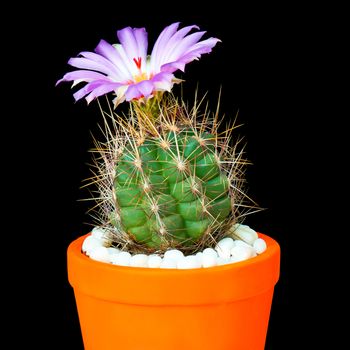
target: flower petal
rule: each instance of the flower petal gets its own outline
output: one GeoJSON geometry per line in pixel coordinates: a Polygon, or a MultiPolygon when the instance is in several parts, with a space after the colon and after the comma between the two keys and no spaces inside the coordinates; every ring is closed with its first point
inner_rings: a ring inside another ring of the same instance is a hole
{"type": "Polygon", "coordinates": [[[66,73],[58,82],[57,80],[56,86],[60,83],[64,81],[73,81],[78,80],[88,82],[90,82],[94,80],[103,80],[110,81],[110,78],[100,73],[92,71],[84,70],[76,70],[78,71],[74,71],[66,73]]]}
{"type": "Polygon", "coordinates": [[[138,51],[138,46],[135,38],[133,34],[133,31],[131,27],[127,27],[125,28],[117,31],[117,36],[127,55],[130,60],[131,60],[135,57],[137,57],[138,51]]]}
{"type": "Polygon", "coordinates": [[[138,99],[140,98],[142,94],[141,94],[136,86],[136,84],[131,84],[133,85],[130,85],[128,89],[127,89],[125,93],[125,97],[126,101],[130,101],[134,99],[138,99]]]}
{"type": "Polygon", "coordinates": [[[200,29],[195,25],[191,25],[193,26],[188,26],[181,29],[174,34],[166,44],[165,42],[165,46],[161,47],[159,51],[159,55],[160,55],[158,63],[159,63],[158,70],[162,63],[163,62],[169,62],[168,59],[169,56],[175,47],[177,47],[183,41],[185,36],[193,29],[200,29]]]}
{"type": "Polygon", "coordinates": [[[126,90],[130,87],[128,85],[124,85],[116,89],[116,98],[113,99],[114,108],[115,108],[121,103],[125,101],[126,98],[125,95],[126,90]]]}
{"type": "Polygon", "coordinates": [[[145,80],[139,83],[130,85],[128,89],[125,94],[126,100],[129,101],[136,99],[143,98],[143,97],[147,98],[152,94],[154,87],[153,83],[149,80],[145,80]]]}
{"type": "Polygon", "coordinates": [[[95,52],[103,56],[114,64],[120,75],[122,79],[123,80],[127,80],[132,78],[132,75],[126,63],[122,58],[116,48],[104,40],[102,39],[99,43],[95,49],[95,52]]]}
{"type": "Polygon", "coordinates": [[[184,72],[185,67],[186,63],[190,62],[191,60],[185,63],[178,61],[171,62],[166,64],[162,65],[160,69],[162,71],[160,72],[165,72],[172,73],[176,71],[176,70],[180,70],[184,72]]]}
{"type": "Polygon", "coordinates": [[[155,43],[151,54],[151,71],[155,73],[155,72],[159,72],[159,69],[160,65],[158,61],[161,57],[162,53],[161,52],[164,47],[165,47],[169,40],[174,34],[176,32],[180,22],[176,22],[165,28],[161,33],[155,43]]]}
{"type": "Polygon", "coordinates": [[[150,80],[153,82],[155,90],[158,91],[171,91],[172,87],[174,83],[173,81],[174,79],[174,75],[170,73],[166,72],[162,72],[157,74],[150,80]]]}
{"type": "Polygon", "coordinates": [[[135,28],[134,30],[134,34],[138,47],[138,56],[136,57],[141,57],[142,59],[142,64],[146,64],[147,53],[148,43],[148,35],[145,29],[146,28],[135,28]]]}
{"type": "Polygon", "coordinates": [[[117,66],[107,59],[101,55],[93,52],[89,52],[85,51],[87,52],[80,52],[79,55],[83,56],[83,57],[95,62],[99,63],[107,68],[112,72],[114,73],[110,74],[115,80],[123,80],[123,75],[120,75],[120,71],[117,67],[117,66]]]}
{"type": "Polygon", "coordinates": [[[106,83],[105,80],[96,80],[89,83],[75,93],[74,92],[73,96],[76,102],[77,101],[85,96],[96,88],[106,83]]]}
{"type": "Polygon", "coordinates": [[[221,41],[220,39],[211,37],[205,40],[201,41],[194,45],[191,49],[195,50],[199,48],[203,48],[205,47],[209,50],[204,53],[208,53],[212,51],[211,50],[218,42],[222,42],[221,41]]]}
{"type": "Polygon", "coordinates": [[[149,80],[144,80],[137,84],[137,86],[139,90],[145,98],[149,97],[152,94],[154,87],[153,83],[149,80]]]}
{"type": "MultiPolygon", "coordinates": [[[[131,76],[134,76],[138,74],[139,73],[138,69],[133,60],[129,58],[122,44],[116,44],[112,46],[114,46],[121,58],[127,66],[131,74],[131,76]]],[[[130,80],[132,80],[131,78],[130,80]]]]}
{"type": "Polygon", "coordinates": [[[67,62],[72,66],[78,68],[92,70],[97,71],[103,73],[112,77],[114,76],[115,72],[111,70],[106,66],[98,62],[86,58],[82,58],[81,57],[77,58],[72,58],[67,62]]]}
{"type": "Polygon", "coordinates": [[[177,31],[178,23],[174,23],[174,24],[166,28],[161,34],[157,40],[151,56],[151,73],[155,74],[161,71],[172,73],[178,70],[184,71],[186,64],[194,60],[199,58],[202,54],[210,52],[212,47],[214,47],[219,40],[220,39],[212,38],[198,42],[206,32],[198,32],[187,35],[192,29],[200,29],[194,25],[185,27],[177,31]]]}
{"type": "Polygon", "coordinates": [[[180,41],[177,41],[172,47],[168,47],[166,56],[165,54],[164,56],[164,63],[170,62],[174,61],[178,59],[194,45],[198,42],[205,33],[205,32],[201,31],[203,32],[198,32],[191,34],[184,38],[180,41]]]}
{"type": "Polygon", "coordinates": [[[130,61],[133,61],[134,57],[136,60],[141,57],[141,63],[146,64],[147,48],[148,42],[147,33],[145,28],[136,28],[132,29],[130,26],[121,30],[117,31],[117,35],[120,42],[124,49],[126,54],[130,61]]]}
{"type": "Polygon", "coordinates": [[[203,41],[199,42],[191,47],[189,51],[186,52],[175,61],[167,63],[161,66],[160,70],[172,73],[178,70],[184,71],[185,65],[190,62],[201,57],[202,54],[209,53],[213,50],[212,49],[220,40],[216,38],[210,38],[203,41]]]}
{"type": "Polygon", "coordinates": [[[114,82],[110,83],[103,84],[98,87],[96,87],[86,98],[86,102],[87,100],[88,104],[94,99],[102,95],[104,95],[119,88],[122,84],[118,83],[112,83],[114,82]]]}

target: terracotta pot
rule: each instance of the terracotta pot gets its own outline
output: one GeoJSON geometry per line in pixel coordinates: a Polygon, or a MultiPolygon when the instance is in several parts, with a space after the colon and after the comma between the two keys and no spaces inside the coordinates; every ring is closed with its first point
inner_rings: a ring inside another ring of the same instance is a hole
{"type": "Polygon", "coordinates": [[[214,350],[263,350],[265,342],[274,287],[279,277],[280,248],[276,241],[267,236],[259,234],[266,240],[268,247],[264,253],[252,259],[233,264],[208,268],[185,270],[124,267],[93,261],[81,252],[82,243],[85,237],[81,237],[70,244],[68,251],[68,274],[70,283],[74,289],[84,344],[86,350],[180,350],[214,350]]]}

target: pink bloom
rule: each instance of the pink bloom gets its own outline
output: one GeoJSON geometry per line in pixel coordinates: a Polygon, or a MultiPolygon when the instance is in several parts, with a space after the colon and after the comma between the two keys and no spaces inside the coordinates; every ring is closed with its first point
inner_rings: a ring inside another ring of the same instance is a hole
{"type": "Polygon", "coordinates": [[[72,58],[68,61],[70,65],[79,69],[66,74],[57,83],[64,81],[73,81],[73,86],[81,82],[88,83],[74,94],[75,101],[85,97],[88,103],[97,97],[112,92],[116,93],[115,106],[124,101],[129,101],[137,99],[147,99],[151,97],[158,91],[170,91],[176,79],[173,73],[178,70],[184,71],[185,65],[190,62],[200,58],[202,54],[209,53],[220,39],[212,38],[200,41],[205,32],[196,32],[189,34],[192,29],[200,29],[196,26],[188,26],[178,30],[179,23],[174,23],[164,29],[158,38],[153,48],[151,55],[147,56],[148,39],[145,28],[134,28],[128,27],[116,32],[120,44],[111,45],[102,39],[93,52],[81,52],[78,57],[72,58]]]}

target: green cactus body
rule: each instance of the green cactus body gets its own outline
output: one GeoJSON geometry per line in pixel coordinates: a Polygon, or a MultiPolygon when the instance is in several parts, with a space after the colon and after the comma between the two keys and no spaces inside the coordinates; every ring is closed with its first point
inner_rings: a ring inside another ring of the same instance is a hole
{"type": "Polygon", "coordinates": [[[116,163],[114,185],[115,200],[121,227],[135,242],[157,249],[176,244],[189,245],[199,240],[203,235],[219,225],[231,214],[231,199],[229,189],[229,179],[221,167],[214,135],[207,132],[196,132],[192,130],[183,129],[175,131],[170,131],[159,137],[149,137],[140,145],[129,143],[124,148],[123,153],[116,163]]]}

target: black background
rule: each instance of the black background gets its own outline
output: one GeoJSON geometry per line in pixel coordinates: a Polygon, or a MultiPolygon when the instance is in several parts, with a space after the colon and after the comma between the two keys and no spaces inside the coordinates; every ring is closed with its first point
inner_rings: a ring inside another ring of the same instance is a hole
{"type": "Polygon", "coordinates": [[[92,51],[102,37],[111,43],[116,43],[115,31],[127,26],[147,28],[150,48],[165,25],[178,21],[185,25],[197,24],[211,36],[219,37],[223,41],[215,47],[212,53],[186,66],[186,73],[176,75],[185,79],[184,92],[191,99],[198,81],[201,92],[209,91],[209,98],[214,109],[220,85],[223,90],[221,112],[230,120],[239,109],[240,135],[244,135],[247,143],[247,157],[254,163],[248,169],[249,194],[266,210],[249,217],[246,222],[252,227],[275,238],[281,245],[282,254],[280,282],[276,286],[266,346],[266,350],[278,350],[300,345],[300,339],[311,344],[316,337],[309,328],[309,322],[315,322],[314,307],[311,290],[306,286],[314,283],[308,272],[315,270],[314,263],[299,239],[302,231],[304,243],[309,241],[304,223],[311,204],[306,198],[313,194],[311,173],[313,148],[306,148],[309,127],[315,123],[312,108],[304,103],[311,96],[307,88],[312,74],[309,55],[310,47],[318,37],[305,29],[310,17],[303,9],[287,5],[282,8],[274,5],[254,6],[244,9],[234,5],[230,7],[213,3],[210,7],[201,4],[189,10],[184,3],[131,3],[126,4],[97,2],[93,7],[83,6],[76,8],[59,4],[45,5],[46,13],[36,31],[35,45],[43,49],[36,61],[42,65],[41,88],[44,94],[35,94],[34,102],[41,104],[37,117],[29,123],[32,130],[40,135],[32,138],[32,146],[38,151],[30,159],[30,168],[35,162],[45,170],[35,175],[36,185],[33,191],[44,197],[49,193],[49,202],[43,200],[44,221],[48,231],[43,233],[43,240],[51,242],[55,253],[55,273],[46,273],[48,285],[40,294],[44,309],[41,328],[59,320],[60,327],[48,327],[52,337],[66,349],[83,349],[73,293],[66,276],[66,249],[71,241],[89,230],[86,203],[77,201],[86,195],[79,188],[83,179],[89,176],[88,167],[90,156],[87,151],[92,145],[90,131],[94,133],[101,118],[96,102],[87,107],[85,100],[75,103],[68,83],[54,88],[55,82],[71,68],[65,62],[83,50],[92,51]]]}

